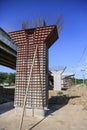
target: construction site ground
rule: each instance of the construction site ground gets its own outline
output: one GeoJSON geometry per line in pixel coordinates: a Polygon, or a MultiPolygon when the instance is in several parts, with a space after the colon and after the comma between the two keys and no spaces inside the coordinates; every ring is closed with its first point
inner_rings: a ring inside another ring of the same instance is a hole
{"type": "MultiPolygon", "coordinates": [[[[28,116],[24,117],[23,125],[22,130],[87,130],[87,87],[82,85],[76,85],[78,86],[74,86],[65,91],[57,92],[59,91],[54,91],[50,90],[49,93],[49,109],[47,113],[46,117],[43,118],[39,117],[30,117],[28,116]]],[[[21,116],[16,115],[15,110],[13,107],[13,102],[6,102],[8,103],[1,104],[0,107],[0,130],[19,130],[21,118],[21,116]]]]}

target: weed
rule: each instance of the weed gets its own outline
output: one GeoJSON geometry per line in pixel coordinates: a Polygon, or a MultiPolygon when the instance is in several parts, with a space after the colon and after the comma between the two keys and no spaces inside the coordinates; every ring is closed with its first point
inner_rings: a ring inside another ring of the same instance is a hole
{"type": "Polygon", "coordinates": [[[61,95],[63,95],[63,93],[64,92],[60,91],[56,94],[60,96],[61,95]]]}

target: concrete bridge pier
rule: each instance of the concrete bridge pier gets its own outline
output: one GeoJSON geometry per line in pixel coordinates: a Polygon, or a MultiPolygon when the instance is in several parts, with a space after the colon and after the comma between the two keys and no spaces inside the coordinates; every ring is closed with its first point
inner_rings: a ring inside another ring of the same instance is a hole
{"type": "Polygon", "coordinates": [[[15,101],[14,103],[17,114],[21,113],[23,108],[24,102],[27,86],[29,87],[26,100],[25,109],[25,115],[34,116],[45,116],[46,111],[48,104],[48,51],[49,47],[53,44],[58,37],[57,29],[55,25],[50,25],[52,26],[48,26],[33,28],[31,29],[21,30],[9,33],[14,42],[18,45],[17,59],[16,70],[16,84],[15,97],[15,101]],[[31,70],[31,68],[33,60],[36,47],[36,45],[38,45],[37,50],[35,57],[32,73],[30,72],[31,70]],[[29,85],[28,83],[29,79],[29,75],[30,76],[30,80],[29,85]],[[31,73],[31,76],[30,75],[30,73],[31,73]]]}

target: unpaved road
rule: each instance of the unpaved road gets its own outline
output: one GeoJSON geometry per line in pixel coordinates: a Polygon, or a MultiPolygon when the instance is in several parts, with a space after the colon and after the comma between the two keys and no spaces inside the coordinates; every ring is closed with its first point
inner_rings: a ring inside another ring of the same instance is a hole
{"type": "MultiPolygon", "coordinates": [[[[84,110],[84,107],[81,105],[70,105],[68,104],[64,106],[59,109],[58,110],[59,106],[57,106],[57,105],[52,108],[50,112],[51,112],[47,117],[42,120],[43,119],[32,117],[33,118],[29,117],[25,117],[23,125],[23,130],[87,130],[87,110],[84,110]],[[34,126],[36,123],[37,125],[34,128],[34,126]]],[[[19,130],[20,121],[20,117],[15,115],[15,113],[14,109],[10,111],[0,115],[0,130],[19,130]]]]}
{"type": "MultiPolygon", "coordinates": [[[[70,99],[66,105],[60,105],[58,104],[51,106],[48,116],[42,119],[34,117],[26,117],[24,118],[23,129],[21,130],[87,130],[87,97],[87,88],[80,88],[76,87],[78,88],[73,88],[68,90],[65,92],[64,93],[68,94],[68,95],[73,97],[74,96],[76,98],[70,98],[70,99]]],[[[7,112],[2,112],[0,116],[0,130],[19,130],[20,122],[20,116],[17,116],[15,113],[15,109],[13,109],[7,112]]],[[[1,105],[0,108],[1,110],[1,105]]],[[[4,107],[6,107],[5,105],[4,107]]]]}
{"type": "Polygon", "coordinates": [[[78,105],[68,105],[70,104],[67,105],[56,111],[47,117],[46,119],[33,129],[34,130],[87,130],[87,111],[84,111],[82,106],[78,105]]]}

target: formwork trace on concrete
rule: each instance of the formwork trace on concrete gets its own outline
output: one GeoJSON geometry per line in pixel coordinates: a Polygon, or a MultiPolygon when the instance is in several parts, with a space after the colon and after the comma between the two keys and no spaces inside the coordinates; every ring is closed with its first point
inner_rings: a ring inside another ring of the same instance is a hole
{"type": "Polygon", "coordinates": [[[48,104],[48,50],[53,43],[57,40],[58,36],[57,27],[54,25],[50,25],[52,26],[47,26],[34,28],[30,29],[21,30],[13,32],[10,32],[9,34],[14,42],[17,44],[18,48],[17,54],[16,73],[16,86],[15,95],[15,99],[14,103],[16,111],[18,111],[18,113],[20,113],[22,108],[23,108],[25,96],[26,94],[27,85],[28,86],[28,90],[25,105],[25,114],[30,116],[34,115],[35,116],[44,116],[45,114],[45,108],[47,108],[48,104]],[[33,62],[33,66],[32,66],[32,62],[33,62]],[[32,72],[31,70],[31,66],[32,68],[32,72]],[[36,51],[36,55],[35,53],[36,51]],[[33,109],[33,113],[32,111],[33,109]]]}

